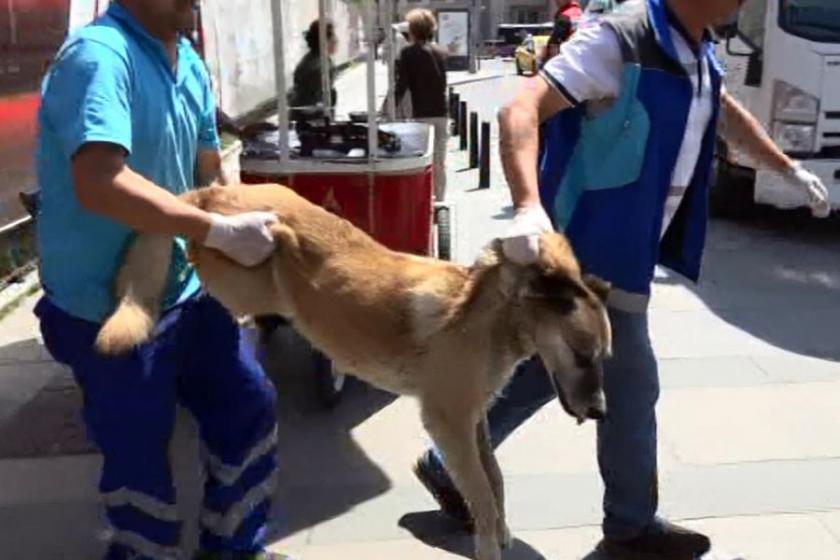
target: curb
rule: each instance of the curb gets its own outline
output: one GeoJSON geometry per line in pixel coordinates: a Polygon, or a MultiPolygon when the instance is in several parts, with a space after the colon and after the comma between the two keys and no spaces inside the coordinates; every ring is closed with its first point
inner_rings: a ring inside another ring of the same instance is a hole
{"type": "Polygon", "coordinates": [[[501,73],[484,76],[471,77],[460,80],[454,81],[456,80],[450,81],[448,85],[454,87],[479,82],[493,80],[503,78],[507,74],[501,73]]]}

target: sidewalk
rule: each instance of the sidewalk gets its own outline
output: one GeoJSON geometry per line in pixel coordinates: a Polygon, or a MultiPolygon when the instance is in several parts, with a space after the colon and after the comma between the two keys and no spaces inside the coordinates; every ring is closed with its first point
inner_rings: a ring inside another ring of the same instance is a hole
{"type": "MultiPolygon", "coordinates": [[[[715,560],[835,560],[840,557],[840,348],[836,335],[840,310],[840,262],[836,231],[796,230],[775,224],[716,223],[711,231],[703,285],[696,287],[663,273],[657,278],[651,312],[651,337],[660,360],[662,395],[659,407],[662,513],[709,533],[715,543],[715,560]]],[[[281,336],[274,340],[265,364],[279,391],[281,485],[272,542],[299,560],[419,560],[469,557],[470,539],[455,533],[435,512],[435,505],[411,474],[410,467],[427,442],[413,400],[393,397],[356,384],[336,411],[326,412],[315,406],[307,368],[291,337],[281,336]]],[[[42,349],[31,311],[37,296],[31,296],[0,322],[0,559],[6,560],[91,560],[100,553],[104,537],[95,488],[100,459],[83,440],[77,417],[79,397],[66,373],[42,349]]],[[[556,404],[549,404],[498,450],[506,481],[510,523],[517,541],[504,560],[604,560],[591,552],[599,537],[601,486],[595,458],[595,425],[575,426],[556,404]]],[[[466,156],[452,139],[449,157],[449,198],[453,208],[454,257],[470,263],[483,245],[504,228],[512,210],[495,149],[491,189],[477,191],[477,170],[466,170],[466,156]]],[[[196,431],[192,423],[182,415],[172,448],[184,517],[194,520],[199,498],[196,431]]],[[[509,95],[512,83],[491,81],[460,86],[461,93],[487,121],[493,114],[480,98],[509,95]]],[[[358,98],[356,74],[344,75],[338,99],[358,98]]],[[[186,525],[185,549],[195,541],[195,524],[186,525]]]]}

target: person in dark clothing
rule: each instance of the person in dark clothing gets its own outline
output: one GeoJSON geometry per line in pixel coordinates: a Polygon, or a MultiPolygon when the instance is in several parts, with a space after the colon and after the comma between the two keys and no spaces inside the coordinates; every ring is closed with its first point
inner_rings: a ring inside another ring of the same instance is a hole
{"type": "MultiPolygon", "coordinates": [[[[327,109],[332,109],[337,101],[337,94],[335,88],[331,89],[330,101],[325,102],[322,89],[321,74],[320,41],[320,32],[319,21],[315,20],[310,25],[308,31],[304,34],[309,50],[300,61],[295,69],[293,77],[293,86],[288,95],[288,104],[291,109],[290,118],[295,121],[301,115],[297,108],[313,106],[323,102],[327,109]]],[[[332,22],[326,24],[328,52],[329,57],[335,54],[337,46],[337,39],[332,22]]],[[[335,82],[336,70],[331,58],[329,62],[331,83],[335,82]]]]}
{"type": "Polygon", "coordinates": [[[435,137],[434,148],[434,188],[436,200],[441,201],[445,198],[446,183],[445,162],[448,138],[448,110],[446,96],[447,81],[446,70],[446,53],[439,46],[432,44],[436,23],[434,16],[429,10],[416,9],[409,12],[406,17],[412,44],[402,49],[399,59],[399,74],[395,94],[398,105],[407,92],[411,93],[412,116],[414,120],[433,125],[435,137]]]}
{"type": "Polygon", "coordinates": [[[564,42],[568,40],[574,32],[582,15],[582,10],[580,4],[577,0],[557,0],[556,4],[558,9],[555,16],[554,25],[551,35],[547,43],[541,58],[543,64],[559,52],[559,46],[564,42]]]}

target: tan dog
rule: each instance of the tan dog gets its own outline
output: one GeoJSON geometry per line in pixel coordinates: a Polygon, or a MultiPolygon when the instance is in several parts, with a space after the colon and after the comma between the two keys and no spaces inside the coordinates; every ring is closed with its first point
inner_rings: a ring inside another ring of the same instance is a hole
{"type": "MultiPolygon", "coordinates": [[[[347,222],[278,185],[205,188],[183,196],[188,201],[205,210],[223,214],[262,210],[277,212],[279,223],[274,229],[277,246],[275,254],[257,268],[242,268],[217,251],[193,245],[192,258],[206,290],[237,316],[278,313],[288,318],[299,332],[334,361],[337,368],[388,391],[418,397],[424,425],[442,453],[449,473],[468,503],[475,522],[478,560],[498,560],[511,538],[505,522],[502,476],[488,439],[485,413],[494,395],[506,385],[517,363],[538,352],[545,364],[565,410],[580,421],[605,415],[601,363],[611,350],[610,328],[604,304],[608,287],[597,279],[582,276],[568,243],[561,234],[545,234],[540,241],[540,263],[526,267],[506,261],[496,240],[471,267],[390,251],[347,222]]],[[[166,276],[171,238],[142,234],[127,254],[116,284],[121,303],[100,332],[97,345],[105,353],[121,352],[148,338],[157,317],[161,292],[166,276]]]]}

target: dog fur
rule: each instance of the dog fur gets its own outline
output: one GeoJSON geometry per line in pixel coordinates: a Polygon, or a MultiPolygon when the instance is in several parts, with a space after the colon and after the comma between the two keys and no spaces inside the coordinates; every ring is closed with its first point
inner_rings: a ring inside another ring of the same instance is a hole
{"type": "MultiPolygon", "coordinates": [[[[193,244],[190,256],[207,291],[238,317],[277,313],[287,318],[304,337],[333,360],[336,368],[388,391],[419,398],[423,424],[442,453],[447,470],[468,504],[475,523],[477,559],[498,560],[511,538],[505,522],[503,480],[488,439],[485,413],[493,397],[505,386],[519,361],[538,353],[544,362],[565,410],[580,421],[604,416],[601,361],[610,354],[611,336],[605,307],[608,285],[582,274],[568,242],[560,233],[543,234],[538,264],[525,267],[506,260],[498,240],[491,242],[472,267],[390,251],[349,223],[279,185],[202,188],[182,196],[186,201],[207,211],[228,214],[259,210],[275,212],[280,222],[272,229],[278,247],[270,258],[254,268],[241,267],[219,252],[193,244]]],[[[115,284],[119,305],[102,329],[96,343],[102,353],[117,354],[147,339],[159,313],[161,293],[168,269],[171,238],[142,234],[128,252],[115,284]]]]}

